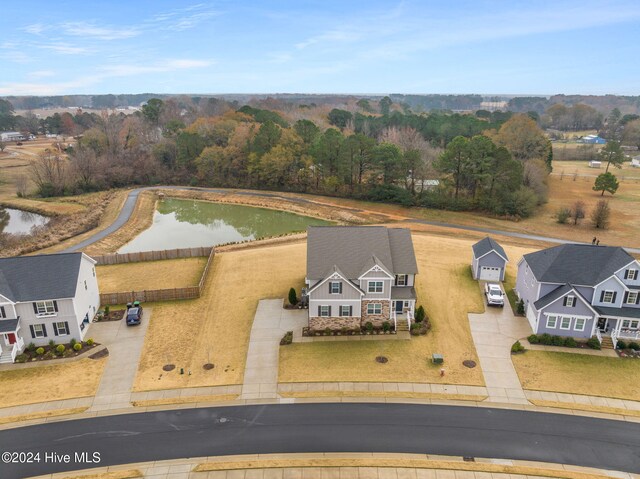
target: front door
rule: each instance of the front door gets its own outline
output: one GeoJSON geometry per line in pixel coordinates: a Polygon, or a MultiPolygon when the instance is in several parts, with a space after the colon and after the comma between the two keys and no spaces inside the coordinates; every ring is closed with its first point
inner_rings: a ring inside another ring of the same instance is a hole
{"type": "Polygon", "coordinates": [[[402,313],[403,311],[403,301],[395,301],[395,309],[396,313],[402,313]]]}
{"type": "Polygon", "coordinates": [[[14,333],[9,333],[7,336],[8,341],[9,345],[12,345],[16,343],[16,337],[14,333]]]}
{"type": "Polygon", "coordinates": [[[606,332],[607,328],[607,318],[599,318],[597,324],[597,328],[602,332],[606,332]]]}

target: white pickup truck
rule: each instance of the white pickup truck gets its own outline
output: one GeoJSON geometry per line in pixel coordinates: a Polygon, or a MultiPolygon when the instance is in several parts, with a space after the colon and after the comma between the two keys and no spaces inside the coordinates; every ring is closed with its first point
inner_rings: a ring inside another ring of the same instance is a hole
{"type": "Polygon", "coordinates": [[[488,305],[492,305],[497,306],[504,307],[504,294],[499,284],[493,283],[485,283],[485,294],[488,305]]]}

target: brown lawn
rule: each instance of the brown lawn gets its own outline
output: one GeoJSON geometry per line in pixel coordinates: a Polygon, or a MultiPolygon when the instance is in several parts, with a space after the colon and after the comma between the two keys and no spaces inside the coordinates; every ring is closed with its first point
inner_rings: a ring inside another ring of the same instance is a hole
{"type": "Polygon", "coordinates": [[[196,300],[154,303],[154,313],[147,333],[134,387],[135,391],[158,389],[236,384],[242,383],[250,331],[258,302],[262,298],[285,298],[291,286],[299,290],[303,285],[306,243],[297,243],[247,249],[220,253],[215,256],[202,297],[196,300]],[[177,369],[168,373],[162,370],[163,364],[174,363],[177,369]],[[205,371],[202,366],[209,361],[215,364],[214,370],[205,371]],[[179,375],[180,368],[184,368],[185,374],[179,375]]]}
{"type": "Polygon", "coordinates": [[[95,395],[107,359],[93,360],[86,358],[81,360],[59,364],[43,365],[0,372],[0,406],[5,407],[91,396],[95,395]]]}
{"type": "Polygon", "coordinates": [[[524,354],[512,356],[512,360],[524,389],[608,397],[640,401],[640,384],[637,380],[640,376],[640,361],[636,360],[566,353],[539,351],[528,351],[524,354]]]}
{"type": "Polygon", "coordinates": [[[207,257],[196,257],[144,262],[100,266],[96,267],[100,291],[104,293],[137,290],[135,291],[157,289],[176,288],[192,286],[197,286],[207,261],[207,257]]]}

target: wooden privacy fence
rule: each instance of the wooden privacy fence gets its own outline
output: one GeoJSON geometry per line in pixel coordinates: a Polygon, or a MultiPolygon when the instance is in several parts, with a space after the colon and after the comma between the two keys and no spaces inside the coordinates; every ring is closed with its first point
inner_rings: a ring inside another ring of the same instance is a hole
{"type": "Polygon", "coordinates": [[[118,253],[103,255],[91,256],[99,265],[108,265],[121,264],[133,262],[138,262],[153,261],[184,258],[211,256],[214,247],[197,247],[191,248],[151,251],[129,253],[118,253]]]}
{"type": "Polygon", "coordinates": [[[211,264],[215,255],[215,248],[211,247],[209,248],[194,248],[179,250],[154,251],[150,252],[123,254],[106,255],[99,257],[93,257],[97,260],[100,258],[106,262],[97,264],[119,264],[137,261],[128,258],[141,254],[148,254],[142,258],[154,258],[152,259],[138,259],[139,262],[156,260],[161,259],[170,259],[203,256],[209,256],[198,285],[197,286],[178,288],[134,291],[107,293],[100,293],[100,300],[102,305],[110,305],[123,304],[135,301],[150,302],[186,299],[194,299],[200,297],[205,286],[211,264]],[[112,261],[110,257],[119,256],[123,258],[116,258],[112,261]],[[160,259],[160,257],[163,254],[170,255],[160,259]],[[195,254],[199,252],[206,254],[195,254]]]}

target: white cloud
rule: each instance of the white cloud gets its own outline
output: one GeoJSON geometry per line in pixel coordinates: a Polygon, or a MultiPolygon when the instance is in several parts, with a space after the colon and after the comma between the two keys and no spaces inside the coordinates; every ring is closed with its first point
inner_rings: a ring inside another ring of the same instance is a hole
{"type": "Polygon", "coordinates": [[[157,14],[148,19],[145,23],[153,25],[159,25],[168,30],[181,31],[193,28],[205,21],[221,14],[221,12],[210,7],[209,5],[201,3],[192,5],[187,7],[157,14]]]}
{"type": "Polygon", "coordinates": [[[34,71],[29,73],[29,77],[32,78],[42,78],[55,76],[57,74],[52,70],[37,70],[39,71],[34,71]]]}
{"type": "Polygon", "coordinates": [[[150,73],[168,72],[186,69],[209,67],[213,62],[209,60],[183,59],[172,59],[167,61],[144,65],[140,64],[126,64],[110,65],[100,68],[98,75],[105,77],[111,77],[132,76],[150,73]]]}
{"type": "Polygon", "coordinates": [[[135,27],[121,27],[99,26],[94,23],[86,22],[68,22],[66,23],[62,23],[59,27],[63,33],[72,36],[79,36],[101,40],[114,40],[125,39],[137,36],[141,33],[139,29],[135,27]]]}
{"type": "Polygon", "coordinates": [[[48,26],[44,25],[41,23],[37,23],[35,24],[28,25],[22,29],[24,30],[24,31],[31,34],[37,35],[41,35],[44,31],[48,29],[48,26]]]}
{"type": "Polygon", "coordinates": [[[60,42],[45,44],[46,43],[39,44],[35,44],[36,47],[39,48],[52,51],[59,54],[68,55],[80,55],[90,53],[90,49],[61,42],[60,42]]]}

